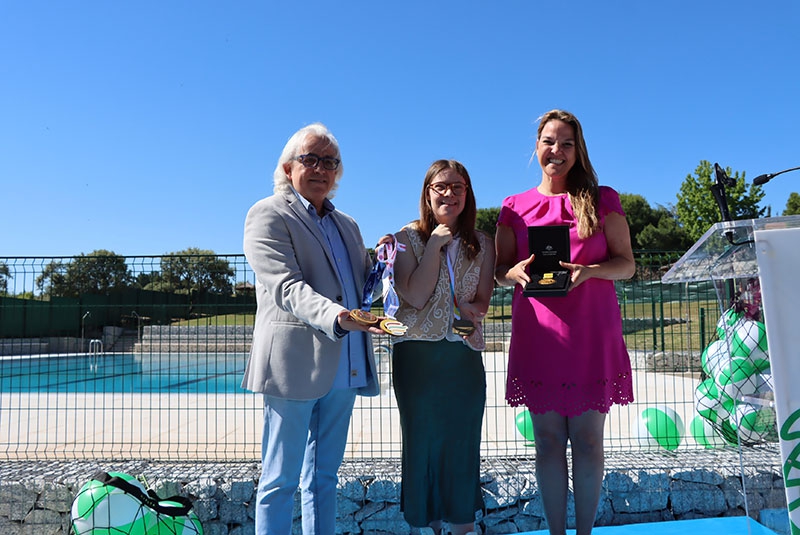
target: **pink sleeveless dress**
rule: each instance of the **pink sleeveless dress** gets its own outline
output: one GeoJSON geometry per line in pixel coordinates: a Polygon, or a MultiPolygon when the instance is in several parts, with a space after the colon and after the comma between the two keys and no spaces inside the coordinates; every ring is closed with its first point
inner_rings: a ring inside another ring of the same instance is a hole
{"type": "MultiPolygon", "coordinates": [[[[563,297],[525,298],[519,285],[515,287],[512,304],[512,327],[507,378],[506,399],[511,406],[527,406],[535,415],[554,411],[566,417],[577,416],[590,409],[606,413],[613,404],[627,404],[633,401],[633,392],[630,361],[623,337],[621,315],[613,281],[589,279],[563,297]]],[[[512,228],[516,237],[517,262],[529,257],[527,227],[537,225],[570,225],[571,262],[585,265],[603,262],[610,257],[604,232],[599,231],[587,239],[578,238],[575,218],[567,195],[547,196],[534,189],[505,198],[497,223],[512,228]]],[[[612,212],[624,213],[617,192],[608,187],[600,186],[599,213],[602,228],[606,215],[612,212]]]]}

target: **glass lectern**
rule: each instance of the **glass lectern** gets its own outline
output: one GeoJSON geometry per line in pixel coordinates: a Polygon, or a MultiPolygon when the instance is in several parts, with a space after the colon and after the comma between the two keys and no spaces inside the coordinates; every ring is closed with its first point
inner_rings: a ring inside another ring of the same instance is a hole
{"type": "Polygon", "coordinates": [[[662,278],[662,283],[688,283],[712,280],[716,289],[721,313],[716,329],[718,338],[705,347],[701,360],[703,372],[695,394],[695,409],[722,440],[739,448],[740,459],[747,455],[746,446],[779,444],[792,535],[800,534],[800,389],[796,386],[800,380],[800,322],[794,319],[800,300],[800,215],[770,218],[722,222],[713,225],[662,278]]]}

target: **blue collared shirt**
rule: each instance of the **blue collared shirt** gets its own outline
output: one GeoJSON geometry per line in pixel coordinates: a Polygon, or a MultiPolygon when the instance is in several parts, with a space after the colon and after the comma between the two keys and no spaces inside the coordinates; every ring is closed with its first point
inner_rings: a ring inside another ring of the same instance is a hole
{"type": "MultiPolygon", "coordinates": [[[[325,237],[327,242],[328,250],[335,262],[338,278],[344,292],[342,305],[349,309],[360,308],[361,302],[361,291],[358,287],[347,248],[333,219],[330,215],[335,209],[334,205],[326,198],[323,205],[323,215],[319,216],[315,208],[311,203],[292,188],[296,196],[302,203],[325,237]]],[[[337,374],[332,388],[359,388],[367,385],[367,367],[366,334],[362,331],[352,331],[342,339],[342,346],[337,374]]]]}

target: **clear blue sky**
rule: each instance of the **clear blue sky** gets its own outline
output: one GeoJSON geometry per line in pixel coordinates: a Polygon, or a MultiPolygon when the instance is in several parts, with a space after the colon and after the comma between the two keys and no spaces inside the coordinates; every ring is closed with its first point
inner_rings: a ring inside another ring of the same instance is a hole
{"type": "MultiPolygon", "coordinates": [[[[530,159],[538,116],[556,106],[575,112],[583,124],[592,160],[602,182],[622,192],[642,194],[653,206],[674,204],[680,184],[703,159],[754,176],[800,165],[800,3],[793,1],[503,1],[301,2],[203,1],[78,1],[0,0],[0,257],[74,255],[104,248],[123,255],[159,254],[194,247],[225,253],[241,253],[243,219],[256,200],[272,193],[272,171],[289,134],[312,121],[325,122],[339,139],[346,171],[333,203],[359,221],[367,246],[416,217],[421,181],[430,162],[441,157],[462,160],[472,176],[479,207],[499,206],[504,197],[538,184],[541,170],[530,159]]],[[[777,177],[765,186],[766,202],[778,216],[792,191],[800,191],[800,171],[777,177]]]]}

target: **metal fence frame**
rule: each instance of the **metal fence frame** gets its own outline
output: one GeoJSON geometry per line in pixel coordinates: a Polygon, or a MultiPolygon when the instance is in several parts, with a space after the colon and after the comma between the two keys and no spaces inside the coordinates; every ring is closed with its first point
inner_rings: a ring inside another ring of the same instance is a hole
{"type": "MultiPolygon", "coordinates": [[[[67,265],[79,257],[21,257],[0,259],[9,274],[4,277],[5,296],[0,295],[0,326],[22,307],[37,308],[24,322],[39,321],[54,326],[51,334],[31,327],[36,336],[0,336],[0,364],[4,364],[0,376],[5,386],[16,382],[17,386],[0,388],[0,460],[119,459],[231,461],[257,461],[260,457],[262,399],[251,393],[220,394],[210,391],[195,393],[141,393],[106,391],[65,392],[52,382],[36,388],[18,386],[38,376],[26,372],[25,366],[57,365],[84,354],[99,366],[107,356],[131,355],[141,368],[168,370],[181,366],[181,358],[216,366],[219,356],[228,356],[238,371],[243,369],[249,344],[248,319],[256,307],[251,292],[256,279],[242,255],[215,255],[230,266],[232,295],[222,295],[190,289],[177,292],[153,291],[153,277],[170,257],[142,256],[124,258],[130,276],[127,285],[151,281],[121,299],[122,292],[110,287],[101,296],[85,294],[66,298],[48,297],[46,285],[37,284],[44,269],[54,261],[67,265]]],[[[606,450],[626,452],[649,450],[654,446],[637,431],[638,415],[644,407],[666,405],[682,415],[687,431],[680,449],[703,449],[688,437],[689,420],[694,411],[694,387],[700,378],[699,355],[712,336],[720,310],[713,285],[664,286],[659,282],[662,271],[681,253],[636,251],[638,270],[635,280],[617,284],[633,366],[637,401],[628,406],[613,408],[608,419],[605,442],[606,450]]],[[[487,350],[484,354],[488,388],[483,430],[482,455],[486,458],[530,456],[532,444],[522,436],[517,423],[521,410],[507,407],[504,397],[508,337],[510,330],[510,303],[507,289],[497,289],[487,328],[487,350]]],[[[375,338],[382,394],[373,398],[359,398],[353,413],[347,460],[399,458],[401,447],[399,419],[391,386],[390,341],[385,335],[375,338]]],[[[198,258],[188,256],[181,259],[190,263],[198,258]]]]}

